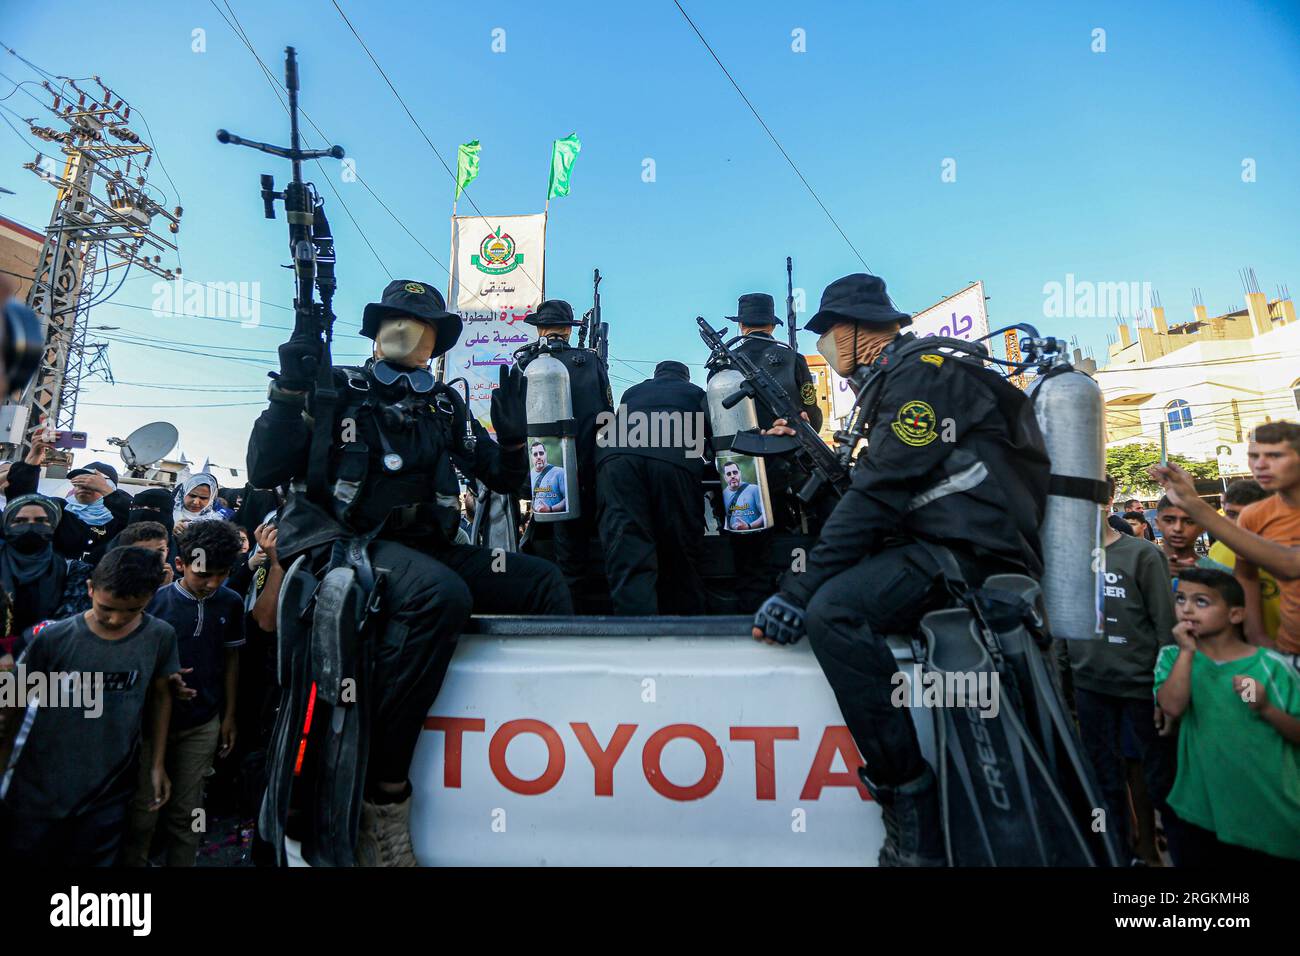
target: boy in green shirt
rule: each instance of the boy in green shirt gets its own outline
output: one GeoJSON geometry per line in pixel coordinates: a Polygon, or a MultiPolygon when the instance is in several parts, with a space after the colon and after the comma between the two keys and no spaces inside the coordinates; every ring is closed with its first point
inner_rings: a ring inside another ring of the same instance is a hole
{"type": "Polygon", "coordinates": [[[1175,601],[1178,622],[1173,631],[1175,645],[1162,648],[1155,667],[1156,702],[1171,717],[1180,718],[1178,774],[1168,801],[1180,818],[1183,865],[1257,865],[1300,861],[1300,674],[1285,655],[1246,643],[1239,633],[1246,614],[1243,587],[1230,575],[1212,569],[1182,568],[1175,601]]]}

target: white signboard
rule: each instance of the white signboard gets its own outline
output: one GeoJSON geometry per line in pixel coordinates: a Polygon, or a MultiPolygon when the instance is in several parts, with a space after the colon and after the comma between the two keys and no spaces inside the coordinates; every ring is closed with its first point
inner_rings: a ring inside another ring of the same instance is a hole
{"type": "MultiPolygon", "coordinates": [[[[822,865],[874,865],[884,836],[881,816],[856,777],[861,759],[808,643],[782,648],[759,645],[740,632],[734,637],[463,637],[420,739],[411,772],[415,795],[411,823],[415,852],[423,865],[822,865]]],[[[917,709],[918,733],[927,756],[934,754],[931,714],[917,709]]],[[[900,661],[900,669],[914,676],[909,661],[900,661]]]]}
{"type": "Polygon", "coordinates": [[[830,379],[832,410],[832,417],[843,420],[851,413],[856,397],[847,380],[832,369],[830,369],[830,379]]]}
{"type": "Polygon", "coordinates": [[[987,336],[990,332],[985,303],[985,295],[982,281],[978,281],[972,285],[946,298],[934,306],[914,316],[912,324],[904,329],[920,338],[937,335],[971,341],[987,336]]]}
{"type": "Polygon", "coordinates": [[[460,340],[444,357],[444,381],[463,377],[468,381],[472,413],[487,425],[491,392],[498,384],[500,367],[513,365],[512,352],[536,338],[534,328],[522,321],[543,302],[545,214],[500,217],[460,216],[452,218],[452,275],[448,298],[449,308],[462,316],[464,324],[460,340]]]}

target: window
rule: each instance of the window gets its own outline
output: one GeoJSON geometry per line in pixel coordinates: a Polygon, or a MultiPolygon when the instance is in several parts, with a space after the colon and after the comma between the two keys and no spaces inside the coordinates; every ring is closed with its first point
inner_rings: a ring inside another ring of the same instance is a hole
{"type": "Polygon", "coordinates": [[[1176,400],[1166,405],[1166,416],[1170,432],[1193,426],[1193,420],[1189,404],[1183,400],[1176,400]]]}

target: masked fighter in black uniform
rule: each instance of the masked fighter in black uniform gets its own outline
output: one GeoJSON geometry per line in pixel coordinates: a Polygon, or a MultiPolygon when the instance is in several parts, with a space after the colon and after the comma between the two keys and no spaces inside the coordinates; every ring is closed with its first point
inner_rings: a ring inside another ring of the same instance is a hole
{"type": "Polygon", "coordinates": [[[338,394],[328,455],[328,502],[310,500],[305,488],[312,443],[312,366],[320,353],[320,341],[297,333],[280,350],[281,373],[269,390],[270,405],[255,423],[248,454],[250,480],[256,487],[292,486],[279,522],[278,551],[285,566],[303,552],[322,563],[336,540],[373,534],[369,557],[376,572],[385,575],[385,615],[374,650],[372,728],[366,793],[356,854],[359,865],[415,866],[408,828],[411,789],[407,772],[424,719],[437,694],[450,657],[434,652],[458,635],[472,612],[571,614],[569,591],[557,566],[537,558],[454,543],[459,517],[457,469],[503,494],[517,491],[527,476],[523,385],[503,372],[490,408],[497,441],[468,413],[457,390],[435,382],[428,362],[453,347],[463,329],[460,317],[447,311],[439,291],[424,283],[397,279],[364,312],[362,334],[374,341],[373,358],[361,367],[336,367],[333,381],[338,394]]]}
{"type": "Polygon", "coordinates": [[[589,579],[591,541],[597,535],[596,512],[596,445],[597,415],[612,410],[612,391],[605,365],[596,350],[568,345],[574,327],[581,325],[568,302],[548,299],[524,320],[538,329],[538,340],[518,350],[514,356],[516,364],[512,375],[520,376],[543,349],[567,368],[576,434],[580,507],[578,518],[553,523],[554,553],[568,583],[577,609],[584,614],[595,610],[591,593],[595,589],[589,579]]]}
{"type": "MultiPolygon", "coordinates": [[[[733,348],[767,371],[802,409],[802,414],[816,430],[822,428],[823,414],[817,402],[815,380],[803,356],[773,336],[775,327],[784,323],[776,316],[773,296],[763,293],[749,293],[739,297],[737,315],[728,317],[739,324],[742,340],[733,348]]],[[[789,554],[775,554],[771,534],[729,534],[735,568],[740,572],[735,594],[743,612],[753,612],[772,588],[778,576],[789,565],[789,554]]],[[[799,500],[795,496],[809,476],[791,462],[791,456],[767,456],[765,460],[773,514],[765,517],[768,528],[789,532],[801,531],[799,500]]],[[[774,415],[759,401],[756,406],[759,429],[768,429],[773,425],[774,415]]],[[[727,497],[724,475],[723,499],[727,497]]],[[[814,520],[812,531],[820,524],[814,520]]]]}
{"type": "Polygon", "coordinates": [[[925,613],[947,601],[936,553],[921,542],[948,548],[971,587],[998,573],[1041,574],[1038,516],[1007,509],[1007,503],[1034,500],[1016,468],[1019,438],[998,400],[996,376],[975,361],[925,347],[925,340],[899,331],[911,318],[893,308],[881,278],[859,273],[831,283],[807,328],[821,334],[817,351],[857,389],[866,388],[870,428],[867,449],[857,457],[850,487],[827,521],[802,573],[785,575],[780,592],[767,599],[754,619],[754,637],[785,644],[795,642],[806,632],[864,760],[863,781],[884,812],[887,838],[880,857],[881,865],[943,865],[945,853],[934,774],[922,756],[909,711],[891,704],[892,676],[898,669],[884,636],[911,633],[925,613]]]}

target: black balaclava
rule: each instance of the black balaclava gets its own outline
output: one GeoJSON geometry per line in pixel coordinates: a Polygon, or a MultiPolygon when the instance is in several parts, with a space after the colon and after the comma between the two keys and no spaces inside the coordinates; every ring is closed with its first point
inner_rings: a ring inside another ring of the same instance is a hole
{"type": "Polygon", "coordinates": [[[150,488],[136,494],[132,500],[127,524],[145,521],[155,521],[163,525],[170,534],[174,524],[174,493],[164,488],[150,488]]]}

